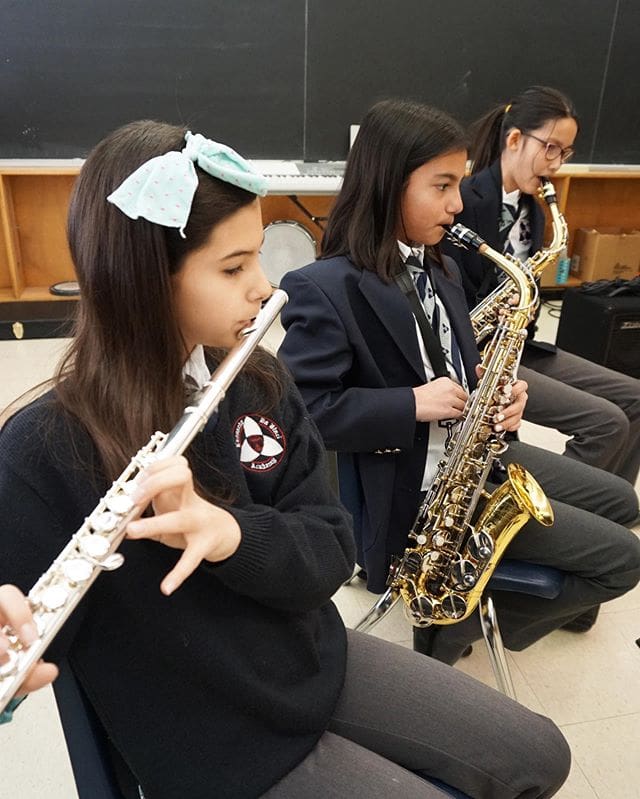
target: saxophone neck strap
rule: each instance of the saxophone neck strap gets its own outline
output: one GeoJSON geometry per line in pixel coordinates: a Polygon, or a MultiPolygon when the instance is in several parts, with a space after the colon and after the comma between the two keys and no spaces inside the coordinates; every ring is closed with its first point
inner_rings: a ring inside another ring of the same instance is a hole
{"type": "Polygon", "coordinates": [[[410,272],[405,268],[395,276],[395,282],[408,300],[419,327],[426,351],[436,378],[449,376],[446,362],[439,339],[428,320],[424,307],[420,299],[410,272]]]}

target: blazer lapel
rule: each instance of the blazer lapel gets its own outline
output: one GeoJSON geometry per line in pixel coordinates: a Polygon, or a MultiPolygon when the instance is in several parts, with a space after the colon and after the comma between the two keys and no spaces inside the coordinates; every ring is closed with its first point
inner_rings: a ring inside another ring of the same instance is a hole
{"type": "Polygon", "coordinates": [[[502,201],[502,191],[500,162],[496,161],[490,168],[483,170],[471,178],[474,192],[478,198],[478,202],[475,207],[478,229],[488,231],[485,239],[488,244],[495,249],[499,249],[499,235],[497,221],[500,217],[502,201]]]}
{"type": "Polygon", "coordinates": [[[418,345],[415,321],[409,303],[395,283],[387,284],[382,283],[378,276],[369,270],[362,270],[359,286],[363,295],[410,365],[422,382],[426,380],[422,359],[418,345]]]}
{"type": "Polygon", "coordinates": [[[475,372],[475,364],[479,363],[480,359],[470,322],[464,293],[461,287],[447,278],[441,268],[437,267],[431,270],[436,284],[437,294],[446,310],[459,347],[468,382],[471,388],[475,387],[477,380],[475,372]]]}

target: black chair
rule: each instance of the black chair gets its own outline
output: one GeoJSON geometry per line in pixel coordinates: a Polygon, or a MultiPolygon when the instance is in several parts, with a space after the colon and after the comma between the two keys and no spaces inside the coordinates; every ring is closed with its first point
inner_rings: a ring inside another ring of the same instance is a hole
{"type": "MultiPolygon", "coordinates": [[[[54,691],[79,799],[145,799],[135,779],[118,754],[109,743],[108,736],[70,668],[67,661],[60,664],[60,673],[54,684],[54,691]]],[[[439,788],[452,799],[470,799],[467,795],[423,773],[416,772],[421,778],[439,788]]]]}
{"type": "Polygon", "coordinates": [[[67,661],[60,663],[59,675],[53,686],[79,799],[141,799],[141,794],[133,776],[109,741],[107,734],[74,675],[67,661]]]}

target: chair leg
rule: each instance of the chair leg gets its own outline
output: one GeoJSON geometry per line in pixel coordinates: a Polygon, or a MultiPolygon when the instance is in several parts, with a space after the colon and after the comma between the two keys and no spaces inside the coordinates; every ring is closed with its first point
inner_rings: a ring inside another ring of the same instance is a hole
{"type": "Polygon", "coordinates": [[[517,699],[510,672],[502,639],[499,628],[497,616],[491,594],[487,592],[482,597],[478,607],[481,625],[495,679],[499,690],[506,695],[515,700],[517,699]]]}

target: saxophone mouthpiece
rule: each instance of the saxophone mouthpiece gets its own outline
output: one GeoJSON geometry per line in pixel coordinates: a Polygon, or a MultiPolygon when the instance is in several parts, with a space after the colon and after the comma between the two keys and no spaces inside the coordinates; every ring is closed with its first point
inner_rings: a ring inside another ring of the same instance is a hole
{"type": "Polygon", "coordinates": [[[447,228],[449,237],[459,246],[479,250],[481,246],[487,244],[479,235],[469,228],[459,223],[449,226],[442,226],[447,228]]]}
{"type": "Polygon", "coordinates": [[[546,178],[540,178],[540,185],[539,194],[541,198],[549,205],[557,202],[554,184],[546,178]]]}

